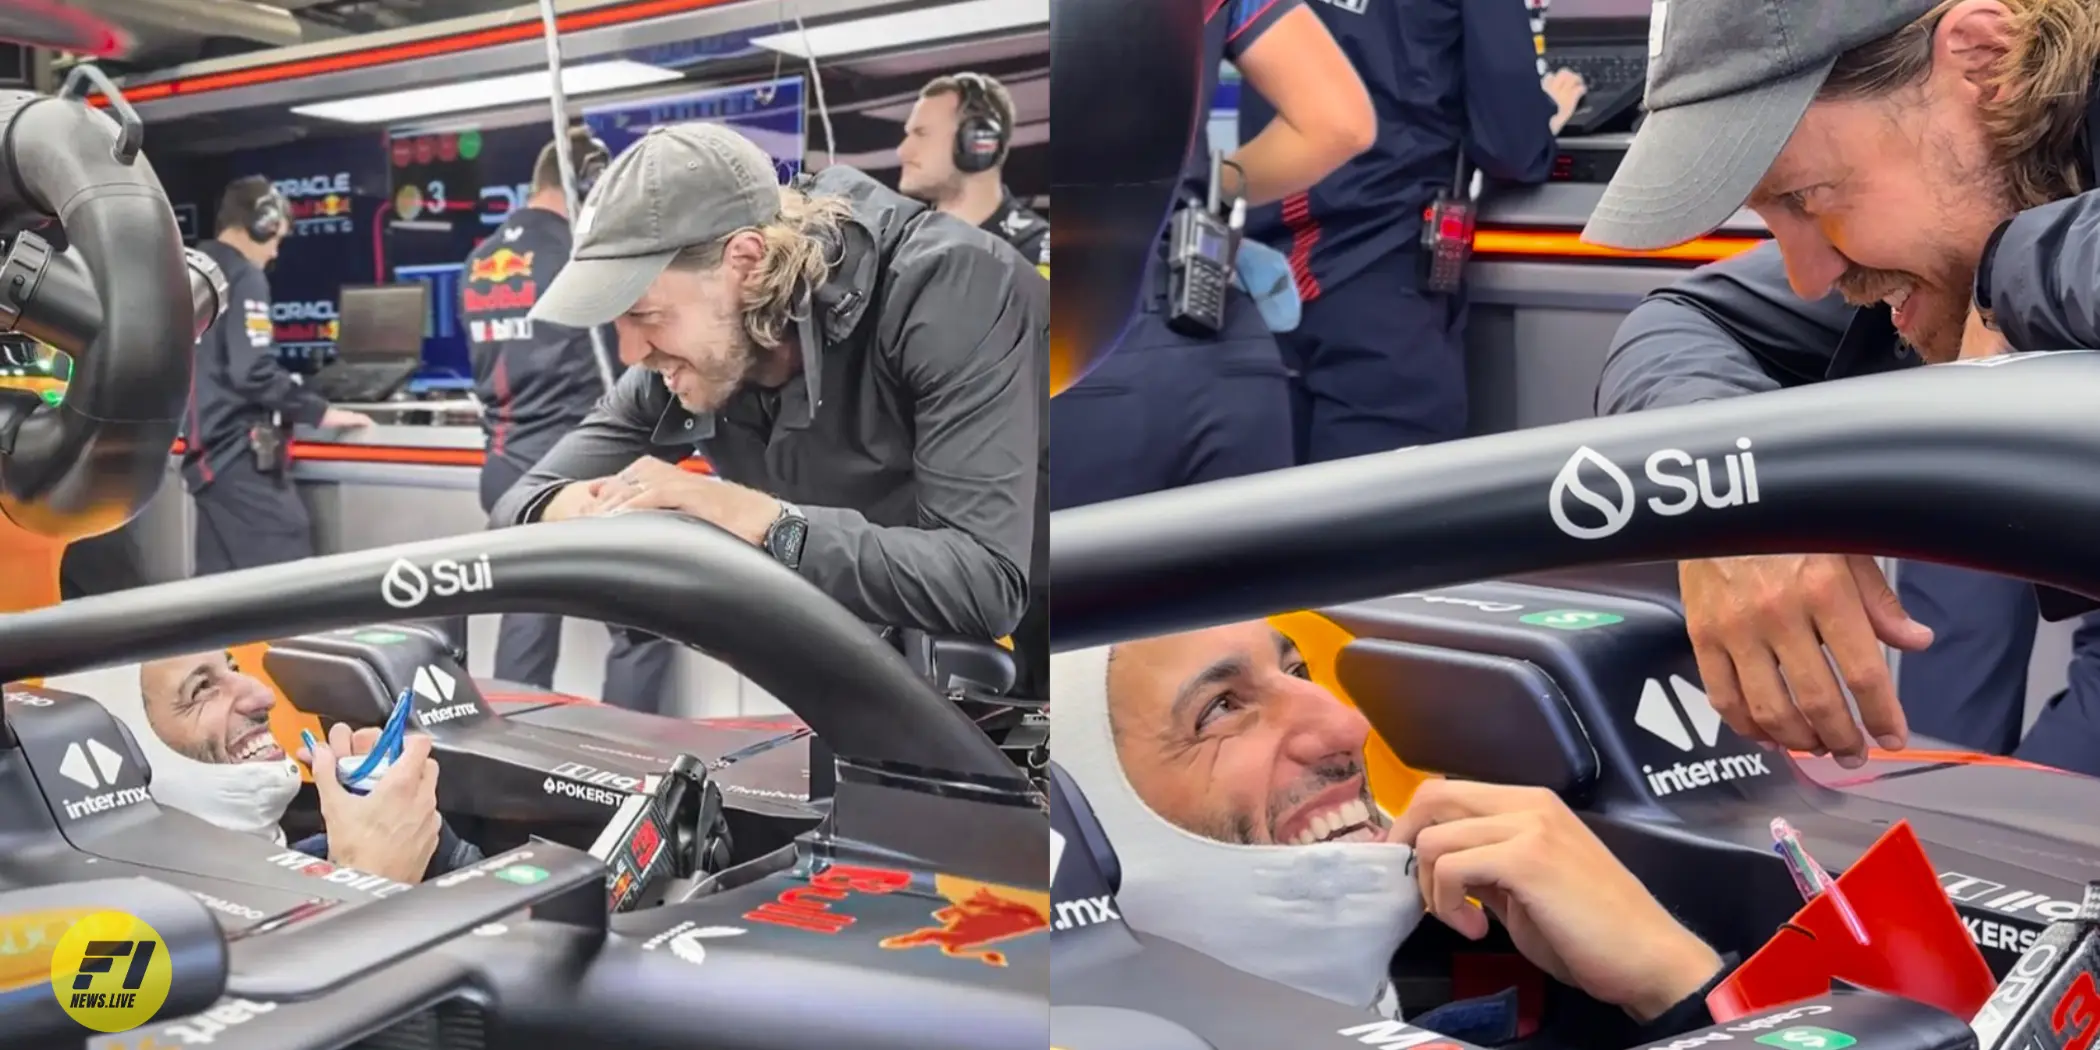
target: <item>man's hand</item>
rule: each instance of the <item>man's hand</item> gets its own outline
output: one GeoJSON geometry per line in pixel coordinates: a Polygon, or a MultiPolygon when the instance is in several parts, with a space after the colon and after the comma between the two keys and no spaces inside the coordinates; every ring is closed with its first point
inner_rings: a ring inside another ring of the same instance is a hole
{"type": "Polygon", "coordinates": [[[400,758],[382,774],[372,793],[359,797],[343,787],[337,777],[337,754],[347,759],[369,752],[380,734],[373,728],[354,734],[340,722],[330,728],[328,742],[308,757],[318,795],[331,862],[404,883],[420,883],[435,851],[441,826],[435,800],[439,766],[431,756],[431,738],[421,733],[406,736],[400,758]]]}
{"type": "Polygon", "coordinates": [[[1487,916],[1466,898],[1476,898],[1503,925],[1524,957],[1560,982],[1624,1009],[1642,1024],[1653,1020],[1705,985],[1721,968],[1717,953],[1674,919],[1556,795],[1544,790],[1434,779],[1423,782],[1389,833],[1388,840],[1414,846],[1415,870],[1428,911],[1460,934],[1478,941],[1490,931],[1487,916]]]}
{"type": "Polygon", "coordinates": [[[1907,725],[1879,641],[1904,651],[1920,651],[1932,643],[1932,630],[1910,618],[1873,558],[1860,555],[1782,555],[1682,561],[1680,581],[1689,634],[1710,703],[1731,728],[1750,739],[1804,751],[1833,753],[1846,769],[1864,764],[1868,744],[1859,724],[1885,749],[1898,750],[1907,744],[1907,725]],[[1840,677],[1858,704],[1857,722],[1839,686],[1840,677]]]}
{"type": "Polygon", "coordinates": [[[1994,331],[1985,325],[1980,315],[1972,304],[1965,327],[1959,358],[1964,360],[1997,356],[2011,352],[2011,347],[2001,332],[1994,331]]]}
{"type": "Polygon", "coordinates": [[[325,411],[319,425],[324,428],[355,429],[373,426],[376,422],[370,417],[362,413],[338,408],[330,408],[325,411]]]}
{"type": "Polygon", "coordinates": [[[1557,136],[1574,114],[1587,92],[1587,84],[1579,74],[1570,69],[1562,68],[1546,76],[1542,82],[1542,88],[1556,105],[1556,113],[1550,123],[1550,131],[1557,136]]]}
{"type": "Polygon", "coordinates": [[[614,476],[587,483],[593,501],[579,510],[577,516],[600,516],[632,511],[659,509],[676,511],[709,522],[753,544],[760,544],[781,513],[780,503],[770,495],[710,476],[692,473],[653,457],[642,457],[614,476]]]}

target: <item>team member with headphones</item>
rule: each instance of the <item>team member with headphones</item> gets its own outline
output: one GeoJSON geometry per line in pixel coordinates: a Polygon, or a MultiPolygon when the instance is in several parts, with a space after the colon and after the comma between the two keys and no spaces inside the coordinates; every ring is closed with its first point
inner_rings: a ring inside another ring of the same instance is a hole
{"type": "MultiPolygon", "coordinates": [[[[466,260],[461,287],[461,312],[467,332],[487,445],[479,486],[483,507],[488,510],[590,412],[604,392],[589,331],[531,319],[530,310],[570,260],[572,233],[556,142],[551,141],[537,154],[529,197],[466,260]]],[[[665,697],[676,652],[672,643],[614,626],[601,699],[646,713],[658,711],[665,697]]],[[[560,653],[562,618],[556,614],[515,613],[502,616],[494,667],[496,677],[551,690],[560,653]]],[[[580,127],[569,131],[569,149],[579,200],[586,199],[612,159],[608,146],[580,127]]],[[[617,346],[616,335],[606,331],[605,346],[617,346]]]]}
{"type": "Polygon", "coordinates": [[[1047,277],[1050,263],[1050,227],[1048,221],[1019,203],[1003,183],[1003,166],[1011,149],[1016,110],[1006,87],[989,76],[967,72],[936,78],[923,87],[905,125],[905,137],[898,149],[900,164],[899,191],[972,223],[1015,246],[1047,277]]]}
{"type": "Polygon", "coordinates": [[[292,223],[289,204],[263,176],[247,176],[229,184],[218,201],[216,236],[198,245],[226,273],[233,306],[199,338],[181,470],[195,502],[195,572],[200,575],[296,560],[314,555],[309,516],[288,474],[290,424],[341,428],[366,427],[373,421],[364,414],[333,408],[281,367],[275,355],[269,282],[264,270],[275,260],[292,223]]]}
{"type": "MultiPolygon", "coordinates": [[[[1003,165],[1011,149],[1016,110],[1009,92],[998,80],[978,73],[965,72],[933,79],[924,86],[906,122],[906,138],[899,144],[899,191],[975,225],[1012,245],[1047,278],[1050,271],[1050,223],[1017,201],[1003,182],[1003,165]]],[[[1048,696],[1047,542],[1049,504],[1048,427],[1040,427],[1039,481],[1028,606],[1013,635],[1019,671],[1014,693],[1026,697],[1048,696]]]]}

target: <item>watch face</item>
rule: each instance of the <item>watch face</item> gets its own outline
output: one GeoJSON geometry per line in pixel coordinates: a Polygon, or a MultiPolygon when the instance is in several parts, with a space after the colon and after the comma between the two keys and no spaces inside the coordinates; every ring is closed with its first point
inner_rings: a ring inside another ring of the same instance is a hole
{"type": "Polygon", "coordinates": [[[766,537],[768,552],[775,558],[791,568],[797,568],[806,536],[806,522],[799,518],[786,518],[776,524],[766,537]]]}

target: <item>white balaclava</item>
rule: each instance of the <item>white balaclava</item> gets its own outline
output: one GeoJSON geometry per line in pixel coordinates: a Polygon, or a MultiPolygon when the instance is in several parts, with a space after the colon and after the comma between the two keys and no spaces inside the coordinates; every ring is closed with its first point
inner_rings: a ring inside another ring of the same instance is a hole
{"type": "Polygon", "coordinates": [[[144,755],[151,773],[150,794],[162,805],[189,813],[223,829],[266,836],[283,845],[285,838],[279,821],[303,782],[300,767],[291,759],[220,764],[200,762],[176,752],[155,732],[145,713],[140,664],[130,664],[46,679],[47,688],[80,694],[97,700],[130,731],[144,755]]]}
{"type": "Polygon", "coordinates": [[[1052,735],[1055,759],[1079,785],[1115,852],[1122,872],[1116,900],[1124,920],[1136,930],[1176,941],[1243,971],[1352,1007],[1396,1013],[1387,975],[1394,954],[1424,913],[1409,847],[1386,843],[1322,843],[1299,846],[1257,846],[1225,843],[1190,833],[1162,818],[1141,800],[1118,759],[1108,716],[1108,647],[1056,655],[1052,662],[1052,735]]]}

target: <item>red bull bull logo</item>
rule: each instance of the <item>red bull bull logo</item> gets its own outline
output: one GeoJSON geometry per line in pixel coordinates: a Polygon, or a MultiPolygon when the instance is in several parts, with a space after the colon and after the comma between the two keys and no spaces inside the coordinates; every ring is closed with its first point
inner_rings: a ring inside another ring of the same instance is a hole
{"type": "Polygon", "coordinates": [[[467,286],[463,294],[463,307],[467,313],[477,313],[529,309],[537,299],[537,283],[531,279],[534,255],[531,251],[520,253],[508,248],[500,248],[486,256],[471,261],[467,273],[467,286]]]}
{"type": "Polygon", "coordinates": [[[923,927],[881,940],[880,947],[897,951],[936,946],[947,957],[976,960],[988,966],[1008,966],[1007,954],[992,946],[1043,932],[1050,927],[1049,895],[1045,892],[1030,891],[951,876],[936,876],[936,889],[949,903],[931,913],[937,925],[923,927]]]}
{"type": "Polygon", "coordinates": [[[520,253],[508,248],[500,248],[486,256],[472,261],[469,268],[469,281],[475,283],[505,283],[520,277],[531,276],[534,255],[531,251],[520,253]]]}

